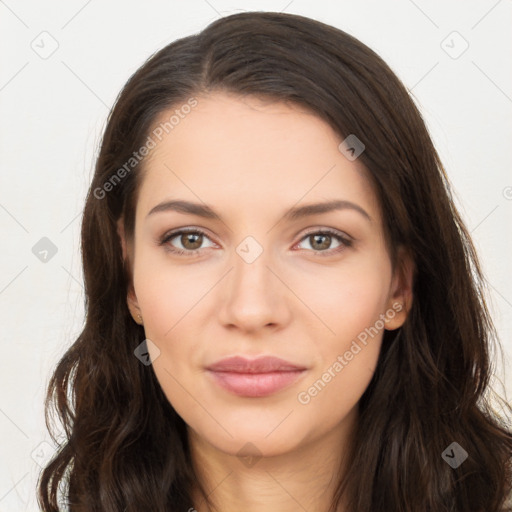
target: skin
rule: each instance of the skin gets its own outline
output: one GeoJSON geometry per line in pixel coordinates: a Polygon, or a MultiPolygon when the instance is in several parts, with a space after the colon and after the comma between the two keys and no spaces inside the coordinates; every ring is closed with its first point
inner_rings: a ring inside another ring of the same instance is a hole
{"type": "MultiPolygon", "coordinates": [[[[375,371],[382,340],[383,328],[357,353],[307,404],[298,402],[298,394],[310,388],[344,354],[359,334],[386,314],[385,329],[394,330],[403,324],[412,301],[412,262],[400,251],[400,265],[393,271],[384,236],[383,223],[378,200],[361,162],[348,160],[337,148],[342,139],[329,125],[303,107],[217,92],[197,98],[199,103],[145,158],[145,173],[137,203],[134,245],[125,240],[121,219],[118,226],[125,256],[131,261],[133,284],[126,300],[135,322],[143,322],[155,374],[167,398],[188,426],[193,463],[210,500],[222,511],[327,511],[337,480],[331,476],[349,469],[343,456],[358,425],[357,405],[375,371]],[[271,354],[308,368],[294,384],[268,397],[252,398],[236,396],[217,386],[204,366],[234,354],[250,358],[271,354]],[[364,209],[370,219],[351,207],[292,220],[283,218],[289,208],[333,199],[349,201],[364,209]],[[174,198],[208,204],[222,217],[222,221],[174,211],[148,214],[155,205],[174,198]],[[235,250],[250,235],[264,251],[249,264],[235,250]],[[195,227],[206,233],[197,240],[178,235],[159,246],[158,239],[176,228],[195,227]],[[350,246],[334,236],[316,242],[310,235],[328,227],[353,240],[350,246]],[[166,252],[165,246],[191,251],[199,246],[199,253],[191,256],[166,252]],[[395,303],[394,316],[386,315],[395,303]],[[236,456],[244,446],[243,454],[254,458],[236,456]]],[[[191,506],[200,512],[208,510],[197,489],[191,506]]]]}

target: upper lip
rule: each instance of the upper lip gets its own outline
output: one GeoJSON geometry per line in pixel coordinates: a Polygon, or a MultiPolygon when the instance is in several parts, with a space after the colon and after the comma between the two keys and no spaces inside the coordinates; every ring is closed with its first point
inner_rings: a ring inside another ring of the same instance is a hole
{"type": "Polygon", "coordinates": [[[253,359],[248,359],[238,356],[234,356],[223,359],[207,367],[208,370],[220,372],[245,373],[251,374],[277,372],[305,370],[307,368],[292,363],[283,359],[272,356],[264,356],[253,359]]]}

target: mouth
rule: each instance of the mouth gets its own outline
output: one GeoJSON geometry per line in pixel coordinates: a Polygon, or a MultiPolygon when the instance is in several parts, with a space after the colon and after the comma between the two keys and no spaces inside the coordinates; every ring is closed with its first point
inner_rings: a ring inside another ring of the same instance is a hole
{"type": "Polygon", "coordinates": [[[207,368],[208,373],[212,376],[213,381],[225,390],[236,395],[244,397],[265,397],[276,393],[290,386],[301,376],[306,372],[307,368],[279,358],[266,356],[251,360],[240,357],[231,357],[217,362],[207,368]]]}

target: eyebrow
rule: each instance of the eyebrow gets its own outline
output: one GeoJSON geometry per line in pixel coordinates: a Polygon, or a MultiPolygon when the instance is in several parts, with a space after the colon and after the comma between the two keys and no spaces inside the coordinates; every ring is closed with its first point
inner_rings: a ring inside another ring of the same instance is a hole
{"type": "MultiPolygon", "coordinates": [[[[303,206],[290,208],[282,217],[286,220],[295,220],[314,215],[340,210],[350,209],[359,213],[371,222],[372,218],[362,207],[350,201],[344,200],[332,200],[327,202],[307,204],[303,206]]],[[[215,212],[212,208],[207,205],[183,200],[169,200],[161,203],[152,208],[147,215],[146,218],[156,213],[172,211],[199,216],[204,218],[222,221],[221,216],[215,212]]]]}

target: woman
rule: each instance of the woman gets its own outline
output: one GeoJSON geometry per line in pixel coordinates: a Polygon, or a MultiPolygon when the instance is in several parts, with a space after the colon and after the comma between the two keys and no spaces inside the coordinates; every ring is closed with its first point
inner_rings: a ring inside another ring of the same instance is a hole
{"type": "Polygon", "coordinates": [[[151,57],[128,81],[110,115],[85,207],[82,228],[82,248],[86,298],[86,322],[83,332],[59,363],[48,388],[47,411],[54,405],[69,437],[39,478],[39,501],[44,511],[59,511],[59,497],[73,511],[266,510],[355,511],[504,511],[511,491],[512,432],[488,405],[489,352],[495,333],[482,293],[483,279],[471,240],[451,199],[448,179],[419,113],[401,82],[373,51],[341,30],[297,15],[253,12],[218,19],[197,35],[177,40],[151,57]]]}

